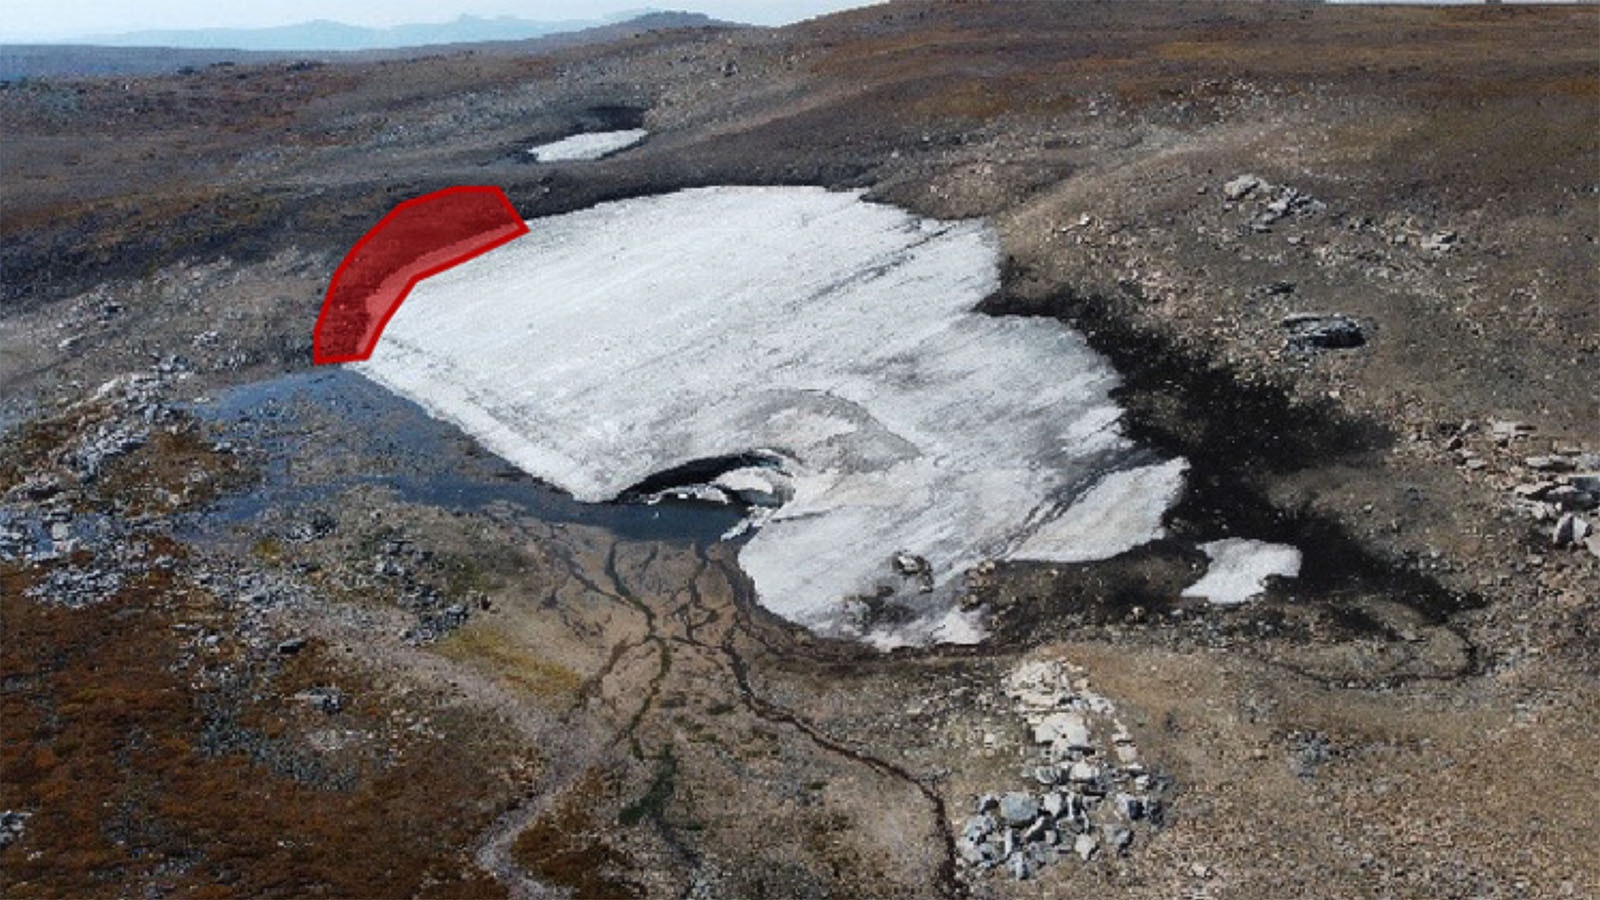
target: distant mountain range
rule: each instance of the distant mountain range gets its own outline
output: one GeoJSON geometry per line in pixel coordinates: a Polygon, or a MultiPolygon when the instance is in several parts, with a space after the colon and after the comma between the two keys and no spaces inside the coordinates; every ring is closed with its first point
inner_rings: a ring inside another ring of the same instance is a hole
{"type": "Polygon", "coordinates": [[[322,19],[291,25],[257,28],[215,28],[180,30],[146,30],[72,42],[124,47],[134,46],[273,51],[352,51],[491,41],[515,41],[612,24],[657,11],[642,10],[602,19],[550,21],[537,21],[508,16],[489,18],[463,15],[450,22],[408,24],[385,28],[370,28],[322,19]]]}
{"type": "Polygon", "coordinates": [[[94,43],[0,44],[0,82],[24,78],[159,74],[226,63],[251,64],[310,59],[333,62],[415,57],[421,47],[433,51],[452,45],[471,45],[486,52],[517,52],[615,40],[652,30],[733,26],[698,13],[649,11],[591,21],[539,22],[508,17],[486,18],[464,16],[450,23],[403,25],[379,30],[326,21],[263,29],[205,29],[186,31],[147,31],[96,38],[94,43]]]}

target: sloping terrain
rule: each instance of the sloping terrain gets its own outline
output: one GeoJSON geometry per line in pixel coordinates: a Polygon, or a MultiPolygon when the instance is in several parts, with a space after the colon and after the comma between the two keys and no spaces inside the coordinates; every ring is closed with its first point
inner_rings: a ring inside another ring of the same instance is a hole
{"type": "Polygon", "coordinates": [[[457,53],[367,64],[242,66],[171,77],[32,81],[0,91],[0,528],[3,880],[5,895],[626,895],[1585,896],[1600,893],[1591,782],[1600,765],[1600,560],[1582,532],[1597,524],[1600,176],[1600,8],[1512,6],[1427,8],[1157,3],[892,4],[771,30],[668,31],[535,55],[457,53]],[[1006,259],[986,313],[1061,318],[1118,368],[1128,436],[1191,464],[1187,490],[1163,522],[1171,538],[1097,563],[974,565],[964,583],[994,632],[982,646],[884,652],[814,637],[761,611],[726,542],[727,512],[575,504],[351,372],[311,371],[311,327],[343,251],[398,201],[453,184],[498,184],[529,219],[622,198],[718,184],[850,187],[930,218],[989,217],[1006,259]],[[1207,568],[1196,545],[1243,536],[1300,547],[1301,575],[1226,609],[1181,595],[1207,568]],[[637,128],[650,138],[606,159],[538,163],[525,149],[578,133],[637,128]],[[1027,847],[989,868],[1010,818],[1027,847]]]}

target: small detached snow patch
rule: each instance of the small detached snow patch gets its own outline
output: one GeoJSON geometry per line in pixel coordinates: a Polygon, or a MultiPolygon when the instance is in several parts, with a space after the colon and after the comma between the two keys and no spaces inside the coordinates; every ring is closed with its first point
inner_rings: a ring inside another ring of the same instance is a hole
{"type": "Polygon", "coordinates": [[[640,143],[649,133],[644,129],[624,130],[578,134],[553,142],[532,147],[527,152],[540,162],[546,162],[599,159],[640,143]]]}
{"type": "Polygon", "coordinates": [[[1201,545],[1200,549],[1211,559],[1208,571],[1201,579],[1182,592],[1183,597],[1205,598],[1214,604],[1229,605],[1242,603],[1265,591],[1267,578],[1274,576],[1290,578],[1297,577],[1301,569],[1302,556],[1299,550],[1291,546],[1246,539],[1230,538],[1201,545]]]}

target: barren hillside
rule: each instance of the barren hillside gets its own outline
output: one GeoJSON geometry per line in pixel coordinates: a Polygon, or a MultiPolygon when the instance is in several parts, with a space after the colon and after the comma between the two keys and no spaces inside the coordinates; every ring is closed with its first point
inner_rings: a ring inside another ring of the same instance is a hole
{"type": "Polygon", "coordinates": [[[362,64],[230,66],[180,75],[0,84],[0,703],[0,891],[7,896],[679,896],[1574,897],[1600,894],[1592,781],[1600,762],[1600,378],[1600,7],[1385,7],[1142,1],[1138,3],[895,3],[776,29],[678,29],[532,55],[463,52],[362,64]],[[964,600],[991,624],[983,644],[886,651],[814,635],[768,612],[739,565],[730,509],[576,503],[354,372],[311,364],[312,323],[343,253],[398,201],[453,184],[498,185],[530,221],[622,199],[715,185],[822,185],[944,220],[982,216],[999,237],[1003,278],[981,311],[1065,322],[1121,372],[1122,429],[1154,455],[1188,460],[1187,483],[1157,540],[1097,563],[982,562],[965,573],[964,600]],[[1300,549],[1301,570],[1237,606],[1183,596],[1209,565],[1199,548],[1245,537],[1300,549]],[[527,149],[577,134],[643,128],[645,141],[600,159],[538,162],[527,149]]]}

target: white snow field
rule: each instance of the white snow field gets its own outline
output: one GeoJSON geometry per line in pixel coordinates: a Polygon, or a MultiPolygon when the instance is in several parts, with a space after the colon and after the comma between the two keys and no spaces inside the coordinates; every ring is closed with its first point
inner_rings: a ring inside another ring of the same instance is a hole
{"type": "Polygon", "coordinates": [[[739,558],[768,609],[822,633],[858,638],[880,646],[979,641],[986,634],[979,614],[959,610],[963,570],[991,557],[1078,561],[1106,558],[1163,535],[1160,518],[1182,488],[1185,465],[1134,446],[1119,429],[1120,410],[1108,396],[1118,376],[1078,335],[1052,319],[983,316],[972,309],[999,286],[998,236],[982,221],[938,222],[820,188],[716,187],[617,202],[530,222],[531,234],[421,283],[395,315],[362,373],[454,423],[522,469],[587,501],[606,501],[655,473],[694,461],[759,450],[772,454],[776,468],[744,469],[724,477],[720,485],[767,501],[739,558]],[[898,552],[923,557],[926,569],[908,574],[891,563],[898,552]]]}
{"type": "Polygon", "coordinates": [[[557,141],[532,147],[527,152],[541,162],[599,159],[639,143],[649,134],[645,129],[625,130],[577,134],[557,141]]]}
{"type": "Polygon", "coordinates": [[[1204,598],[1213,604],[1230,605],[1242,603],[1265,591],[1268,576],[1298,577],[1302,561],[1301,551],[1292,546],[1238,538],[1229,538],[1200,545],[1200,549],[1210,558],[1207,574],[1182,592],[1181,596],[1204,598]]]}

